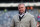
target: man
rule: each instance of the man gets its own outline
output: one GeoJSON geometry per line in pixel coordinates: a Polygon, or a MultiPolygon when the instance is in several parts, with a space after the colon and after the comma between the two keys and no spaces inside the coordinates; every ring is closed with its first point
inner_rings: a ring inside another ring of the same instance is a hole
{"type": "Polygon", "coordinates": [[[19,4],[18,6],[19,14],[15,15],[13,18],[12,22],[10,23],[12,23],[11,26],[12,27],[36,27],[36,23],[34,17],[34,16],[29,13],[25,11],[26,9],[24,4],[19,4]]]}

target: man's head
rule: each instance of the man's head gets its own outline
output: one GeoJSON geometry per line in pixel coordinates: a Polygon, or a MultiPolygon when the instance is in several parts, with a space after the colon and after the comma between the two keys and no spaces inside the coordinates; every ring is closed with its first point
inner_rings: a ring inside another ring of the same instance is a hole
{"type": "Polygon", "coordinates": [[[26,9],[24,4],[19,4],[18,7],[19,12],[21,13],[25,12],[25,8],[26,9]]]}

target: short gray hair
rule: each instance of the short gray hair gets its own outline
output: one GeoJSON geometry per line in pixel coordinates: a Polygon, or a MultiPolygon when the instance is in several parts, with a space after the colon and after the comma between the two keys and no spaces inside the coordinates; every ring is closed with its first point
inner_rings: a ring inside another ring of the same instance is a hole
{"type": "Polygon", "coordinates": [[[17,6],[20,7],[18,6],[23,4],[25,7],[25,4],[21,3],[17,6]]]}

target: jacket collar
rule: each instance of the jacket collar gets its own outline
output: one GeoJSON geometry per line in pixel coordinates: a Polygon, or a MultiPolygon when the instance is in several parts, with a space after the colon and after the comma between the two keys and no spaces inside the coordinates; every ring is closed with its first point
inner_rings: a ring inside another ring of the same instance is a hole
{"type": "MultiPolygon", "coordinates": [[[[23,17],[24,18],[27,16],[28,12],[27,11],[23,17]]],[[[17,15],[19,16],[19,14],[17,15]]],[[[18,18],[19,21],[19,17],[18,18]]]]}

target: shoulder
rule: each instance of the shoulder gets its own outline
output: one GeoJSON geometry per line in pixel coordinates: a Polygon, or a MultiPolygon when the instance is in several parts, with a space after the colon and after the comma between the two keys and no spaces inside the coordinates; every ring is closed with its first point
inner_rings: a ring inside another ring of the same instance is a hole
{"type": "Polygon", "coordinates": [[[17,14],[13,16],[13,19],[18,17],[19,14],[17,14]]]}
{"type": "Polygon", "coordinates": [[[12,17],[12,21],[16,21],[15,20],[18,16],[18,14],[17,14],[12,17]]]}
{"type": "Polygon", "coordinates": [[[32,17],[33,17],[35,16],[31,14],[27,12],[26,11],[26,15],[31,18],[32,17]]]}
{"type": "Polygon", "coordinates": [[[35,20],[34,16],[32,14],[28,13],[27,12],[27,17],[31,20],[35,20]]]}

